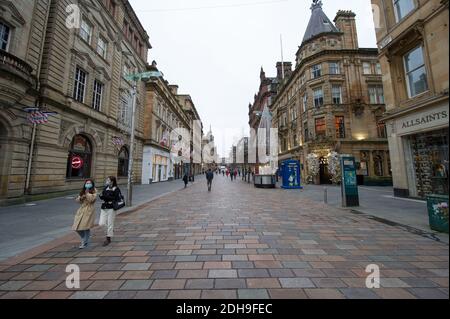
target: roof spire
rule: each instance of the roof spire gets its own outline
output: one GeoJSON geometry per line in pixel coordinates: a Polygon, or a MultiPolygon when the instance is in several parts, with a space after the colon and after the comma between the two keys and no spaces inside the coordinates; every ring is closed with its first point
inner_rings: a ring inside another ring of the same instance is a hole
{"type": "Polygon", "coordinates": [[[303,43],[315,37],[320,34],[325,33],[338,33],[339,31],[333,24],[323,11],[322,8],[322,0],[313,0],[312,7],[311,5],[312,14],[306,31],[304,36],[303,43]]]}

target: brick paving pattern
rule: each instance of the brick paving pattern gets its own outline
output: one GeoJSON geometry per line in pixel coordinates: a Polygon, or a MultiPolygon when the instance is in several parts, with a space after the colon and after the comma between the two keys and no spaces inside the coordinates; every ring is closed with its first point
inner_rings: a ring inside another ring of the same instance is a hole
{"type": "Polygon", "coordinates": [[[211,194],[207,192],[206,183],[198,183],[189,188],[157,200],[138,212],[122,215],[117,220],[116,237],[110,247],[102,247],[104,230],[94,229],[91,247],[83,251],[77,250],[78,242],[75,236],[53,248],[28,253],[25,259],[11,265],[11,259],[0,265],[0,299],[121,299],[236,299],[307,299],[361,299],[398,298],[402,299],[433,298],[448,299],[449,275],[449,246],[357,215],[303,198],[298,191],[260,190],[239,181],[233,182],[216,176],[211,194]],[[65,286],[66,268],[68,264],[78,264],[81,270],[81,288],[75,292],[65,286]],[[378,264],[381,270],[381,289],[367,289],[365,268],[370,264],[378,264]]]}

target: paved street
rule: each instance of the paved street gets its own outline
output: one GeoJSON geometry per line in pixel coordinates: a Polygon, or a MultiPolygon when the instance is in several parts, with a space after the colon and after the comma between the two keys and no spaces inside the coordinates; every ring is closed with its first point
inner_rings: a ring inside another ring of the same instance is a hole
{"type": "MultiPolygon", "coordinates": [[[[74,215],[80,205],[75,200],[76,194],[69,196],[20,205],[5,207],[0,207],[0,261],[14,256],[27,250],[58,238],[70,232],[74,215]]],[[[182,181],[178,181],[146,185],[142,185],[134,186],[133,197],[133,205],[138,206],[162,195],[181,189],[185,186],[182,181]]],[[[127,193],[126,186],[121,188],[125,197],[127,193]]],[[[98,212],[100,209],[101,203],[99,200],[96,204],[98,212]]]]}
{"type": "Polygon", "coordinates": [[[155,200],[139,211],[121,215],[117,221],[117,235],[112,245],[106,248],[100,247],[105,235],[101,229],[95,229],[92,247],[84,251],[77,250],[78,238],[74,234],[36,249],[23,256],[0,264],[0,298],[136,298],[141,299],[178,298],[226,298],[258,298],[318,298],[448,298],[449,272],[449,249],[448,245],[336,208],[330,207],[302,196],[297,191],[271,190],[260,190],[240,181],[232,182],[224,177],[216,177],[212,193],[206,192],[206,183],[197,183],[189,188],[155,200]],[[67,264],[78,264],[81,269],[81,289],[75,291],[67,289],[65,285],[67,264]],[[367,289],[365,268],[370,264],[377,264],[381,270],[381,289],[367,289]]]}

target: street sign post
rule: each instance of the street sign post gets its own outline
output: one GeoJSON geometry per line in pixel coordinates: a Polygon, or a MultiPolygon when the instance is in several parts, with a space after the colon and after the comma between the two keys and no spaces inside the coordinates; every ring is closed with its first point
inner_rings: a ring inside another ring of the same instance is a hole
{"type": "Polygon", "coordinates": [[[359,197],[357,180],[356,163],[356,159],[352,156],[341,156],[342,181],[341,185],[342,197],[342,203],[343,207],[355,207],[359,206],[359,197]]]}

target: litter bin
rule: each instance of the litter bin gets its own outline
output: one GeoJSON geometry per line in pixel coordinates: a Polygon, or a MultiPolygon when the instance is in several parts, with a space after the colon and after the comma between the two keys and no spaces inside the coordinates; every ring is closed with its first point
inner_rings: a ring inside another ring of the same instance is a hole
{"type": "Polygon", "coordinates": [[[431,229],[440,232],[449,233],[449,214],[448,212],[449,196],[437,195],[434,194],[427,196],[427,205],[429,217],[430,225],[431,229]]]}

